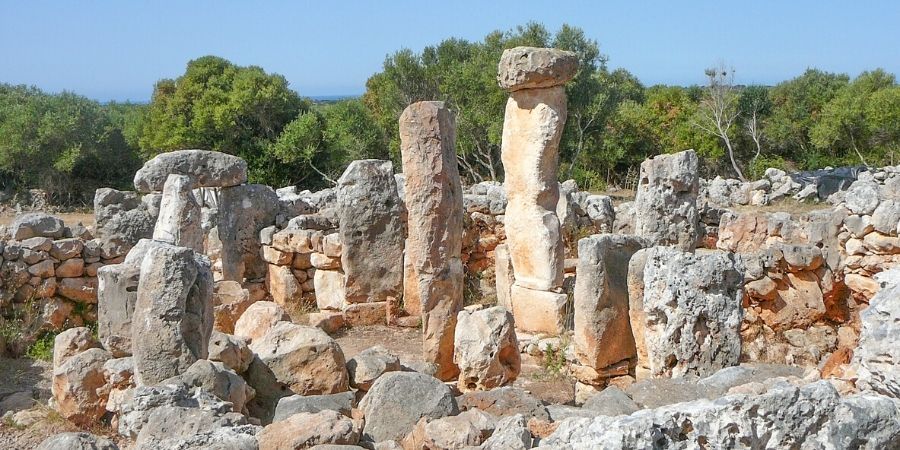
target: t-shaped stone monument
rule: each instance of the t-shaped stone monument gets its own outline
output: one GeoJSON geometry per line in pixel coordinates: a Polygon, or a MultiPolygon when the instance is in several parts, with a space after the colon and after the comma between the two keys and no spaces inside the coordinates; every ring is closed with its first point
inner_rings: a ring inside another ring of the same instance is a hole
{"type": "Polygon", "coordinates": [[[561,290],[563,279],[564,251],[556,209],[559,197],[558,178],[558,148],[565,123],[567,99],[564,85],[575,76],[579,66],[576,53],[547,48],[517,47],[503,52],[498,69],[498,84],[511,93],[506,106],[502,142],[502,160],[505,172],[505,186],[508,202],[504,221],[515,280],[510,292],[516,328],[533,332],[559,333],[565,324],[565,308],[567,297],[561,290]]]}

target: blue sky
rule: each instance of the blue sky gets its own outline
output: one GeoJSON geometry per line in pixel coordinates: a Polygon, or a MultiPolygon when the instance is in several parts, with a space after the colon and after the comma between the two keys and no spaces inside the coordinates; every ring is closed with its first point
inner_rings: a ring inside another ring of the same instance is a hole
{"type": "Polygon", "coordinates": [[[283,74],[301,95],[360,94],[368,76],[379,70],[386,55],[403,47],[417,50],[451,36],[477,40],[492,30],[509,28],[534,20],[555,31],[563,22],[582,27],[590,37],[598,40],[612,67],[625,67],[647,84],[691,84],[703,81],[703,68],[722,61],[736,69],[736,82],[772,84],[798,75],[809,66],[853,75],[879,66],[900,76],[900,0],[847,1],[769,0],[735,2],[721,1],[410,1],[152,1],[0,1],[0,82],[32,84],[49,91],[70,90],[100,100],[148,100],[156,79],[179,76],[188,60],[207,54],[220,55],[242,65],[256,64],[268,71],[283,74]]]}

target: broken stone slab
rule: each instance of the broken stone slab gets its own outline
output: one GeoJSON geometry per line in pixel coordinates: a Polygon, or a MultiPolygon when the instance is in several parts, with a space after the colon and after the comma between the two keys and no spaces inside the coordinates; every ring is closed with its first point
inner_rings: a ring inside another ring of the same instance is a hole
{"type": "Polygon", "coordinates": [[[227,187],[240,185],[247,182],[247,163],[242,158],[217,151],[199,150],[179,150],[160,154],[144,163],[143,167],[136,172],[134,180],[135,189],[141,193],[157,192],[162,191],[167,178],[172,174],[184,175],[192,178],[195,187],[227,187]]]}
{"type": "Polygon", "coordinates": [[[568,297],[565,293],[559,293],[547,291],[530,289],[513,284],[511,291],[512,310],[516,328],[529,333],[545,333],[558,336],[566,327],[566,312],[568,297]]]}
{"type": "Polygon", "coordinates": [[[278,402],[274,414],[273,421],[280,421],[299,413],[315,413],[327,410],[336,411],[346,416],[350,417],[351,411],[356,404],[355,394],[351,391],[334,394],[316,395],[293,395],[281,398],[278,402]]]}
{"type": "Polygon", "coordinates": [[[335,411],[325,410],[315,413],[301,412],[266,426],[257,437],[261,449],[319,448],[326,445],[353,445],[359,442],[360,432],[358,424],[349,418],[335,411]]]}
{"type": "Polygon", "coordinates": [[[521,369],[521,362],[513,317],[507,309],[499,306],[475,311],[459,311],[455,339],[454,361],[460,369],[458,388],[463,392],[474,390],[487,390],[508,384],[516,380],[521,369]]]}
{"type": "Polygon", "coordinates": [[[579,64],[577,55],[573,52],[549,48],[521,47],[517,47],[510,49],[504,50],[498,65],[498,83],[501,88],[511,91],[524,89],[547,88],[563,85],[572,79],[577,72],[579,64]]]}
{"type": "Polygon", "coordinates": [[[84,432],[66,432],[57,434],[47,438],[38,445],[34,450],[119,450],[119,447],[111,441],[99,436],[84,432]]]}

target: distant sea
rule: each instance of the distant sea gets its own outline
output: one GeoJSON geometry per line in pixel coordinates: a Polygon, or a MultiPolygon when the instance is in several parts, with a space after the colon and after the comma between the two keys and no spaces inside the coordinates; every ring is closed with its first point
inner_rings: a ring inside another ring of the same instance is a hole
{"type": "Polygon", "coordinates": [[[357,98],[361,95],[319,95],[317,96],[307,96],[312,100],[317,103],[330,103],[339,101],[347,99],[357,98]]]}

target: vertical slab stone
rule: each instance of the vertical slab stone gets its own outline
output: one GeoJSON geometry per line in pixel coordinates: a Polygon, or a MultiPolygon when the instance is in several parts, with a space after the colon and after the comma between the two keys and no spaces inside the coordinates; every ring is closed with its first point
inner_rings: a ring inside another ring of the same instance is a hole
{"type": "Polygon", "coordinates": [[[644,288],[643,307],[645,315],[644,334],[651,374],[656,377],[708,376],[720,369],[738,364],[741,351],[740,325],[742,320],[743,268],[736,254],[717,251],[686,253],[672,247],[655,247],[648,250],[644,274],[644,288]]]}
{"type": "Polygon", "coordinates": [[[566,307],[568,300],[567,294],[549,291],[529,289],[518,285],[513,285],[510,291],[516,328],[529,333],[545,333],[554,335],[562,333],[566,327],[566,307]]]}
{"type": "Polygon", "coordinates": [[[661,155],[644,161],[641,165],[639,182],[634,205],[634,227],[636,235],[646,238],[653,245],[671,245],[687,251],[694,249],[700,236],[699,217],[696,202],[699,189],[698,158],[693,149],[677,153],[661,155]]]}
{"type": "Polygon", "coordinates": [[[266,277],[267,267],[260,254],[259,232],[264,228],[274,224],[279,208],[278,197],[274,190],[268,186],[251,184],[229,187],[225,187],[220,190],[218,221],[218,236],[222,246],[221,257],[223,279],[241,282],[245,279],[256,279],[266,277]]]}
{"type": "Polygon", "coordinates": [[[629,316],[629,295],[627,283],[629,263],[632,256],[645,245],[645,241],[635,236],[603,234],[592,236],[579,240],[574,297],[574,339],[576,356],[581,364],[597,369],[603,369],[623,361],[629,361],[633,366],[636,356],[636,347],[629,316]]]}
{"type": "Polygon", "coordinates": [[[495,282],[496,288],[497,304],[506,308],[512,312],[511,294],[510,290],[515,281],[514,271],[507,244],[500,244],[494,249],[495,267],[495,282]]]}
{"type": "Polygon", "coordinates": [[[391,162],[382,160],[358,160],[352,162],[338,180],[337,195],[340,240],[342,245],[341,265],[346,276],[346,297],[348,302],[357,303],[386,301],[388,297],[397,297],[402,290],[403,264],[403,250],[405,235],[405,211],[398,195],[391,162]]]}
{"type": "Polygon", "coordinates": [[[459,372],[453,358],[455,332],[457,315],[461,308],[463,292],[463,268],[460,256],[462,243],[463,221],[463,198],[455,151],[455,123],[452,115],[442,102],[418,102],[406,108],[399,120],[402,156],[405,180],[405,202],[409,217],[409,234],[406,253],[415,282],[407,284],[417,291],[409,296],[418,299],[421,306],[424,337],[424,353],[426,361],[434,363],[437,368],[436,377],[443,380],[454,379],[459,372]]]}
{"type": "Polygon", "coordinates": [[[208,344],[213,326],[213,308],[212,303],[213,281],[208,259],[186,248],[164,244],[149,249],[142,263],[132,326],[132,345],[137,385],[153,385],[183,372],[197,360],[208,357],[208,344]]]}
{"type": "Polygon", "coordinates": [[[201,225],[201,209],[192,191],[193,185],[190,176],[173,174],[168,176],[164,186],[159,213],[153,233],[153,239],[179,246],[188,248],[203,253],[203,233],[201,225]]]}
{"type": "Polygon", "coordinates": [[[98,336],[104,347],[115,357],[123,357],[131,355],[131,329],[132,317],[137,297],[137,289],[140,271],[140,267],[123,264],[115,264],[101,267],[98,271],[98,336]]]}

